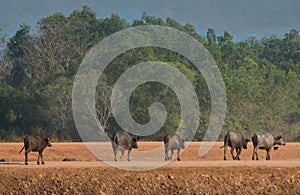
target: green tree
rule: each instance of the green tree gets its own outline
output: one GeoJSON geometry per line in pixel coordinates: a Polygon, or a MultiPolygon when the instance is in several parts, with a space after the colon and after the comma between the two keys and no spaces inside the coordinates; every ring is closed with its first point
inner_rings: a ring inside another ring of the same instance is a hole
{"type": "Polygon", "coordinates": [[[264,49],[263,50],[260,56],[260,58],[264,58],[271,62],[272,63],[280,67],[279,64],[285,60],[285,51],[284,42],[282,39],[275,37],[277,36],[272,36],[269,38],[263,38],[261,41],[264,49]]]}
{"type": "Polygon", "coordinates": [[[5,82],[5,81],[9,73],[9,69],[4,59],[5,57],[5,48],[6,40],[4,35],[2,35],[3,28],[2,30],[0,27],[0,84],[6,83],[5,82]]]}
{"type": "Polygon", "coordinates": [[[16,33],[9,41],[7,45],[7,55],[12,66],[11,71],[11,76],[9,81],[8,81],[11,85],[20,89],[23,88],[26,82],[26,79],[30,76],[28,72],[28,65],[24,59],[25,57],[26,51],[26,47],[25,47],[30,39],[30,35],[29,34],[30,30],[30,26],[26,25],[27,24],[22,24],[19,29],[16,33]]]}
{"type": "Polygon", "coordinates": [[[285,61],[281,63],[282,68],[288,72],[290,70],[296,71],[299,70],[300,62],[300,37],[298,31],[294,29],[291,29],[289,33],[285,34],[284,42],[285,48],[285,55],[286,60],[285,61]]]}
{"type": "MultiPolygon", "coordinates": [[[[73,121],[71,96],[73,79],[82,60],[88,51],[102,39],[125,28],[141,25],[160,25],[172,27],[187,33],[202,43],[214,58],[222,73],[226,87],[227,97],[227,115],[221,137],[228,131],[238,131],[248,136],[258,131],[269,131],[273,133],[283,133],[288,140],[292,140],[300,135],[300,102],[300,60],[299,51],[300,45],[298,31],[293,29],[280,38],[275,36],[267,37],[258,40],[254,37],[239,41],[234,41],[233,35],[226,31],[220,36],[215,33],[214,29],[209,29],[204,36],[197,33],[193,25],[189,24],[183,25],[174,19],[168,18],[164,19],[143,13],[141,19],[135,20],[131,23],[115,14],[105,18],[97,18],[96,14],[86,5],[80,10],[75,10],[68,16],[58,13],[40,19],[37,24],[35,33],[30,31],[31,27],[25,24],[21,25],[19,30],[9,39],[5,48],[0,49],[0,136],[8,137],[12,135],[39,134],[46,134],[62,140],[80,140],[73,121]]],[[[124,72],[136,64],[148,61],[158,61],[167,63],[174,67],[185,75],[193,85],[197,94],[201,112],[199,124],[195,139],[202,140],[210,120],[211,103],[209,90],[205,81],[194,65],[178,53],[161,48],[151,47],[144,47],[131,50],[121,54],[113,60],[105,70],[100,79],[96,91],[96,114],[95,119],[99,119],[99,125],[103,126],[109,135],[120,129],[111,112],[111,91],[115,83],[124,72]]],[[[132,116],[138,123],[146,123],[150,120],[148,109],[152,103],[158,101],[164,104],[168,112],[167,119],[161,130],[144,139],[153,140],[161,140],[166,132],[171,133],[175,132],[179,125],[187,123],[180,118],[180,105],[176,94],[166,86],[156,82],[149,82],[140,86],[133,92],[129,103],[132,116]]],[[[7,41],[0,36],[0,43],[7,41]]]]}
{"type": "Polygon", "coordinates": [[[40,124],[38,125],[47,131],[47,134],[60,140],[80,140],[74,124],[72,112],[72,99],[71,95],[72,89],[72,80],[64,77],[60,77],[55,81],[48,85],[47,85],[45,89],[41,91],[39,95],[41,103],[38,110],[40,124]]]}
{"type": "Polygon", "coordinates": [[[214,29],[209,28],[207,33],[206,40],[207,38],[207,43],[203,45],[208,49],[209,52],[217,63],[218,64],[222,63],[221,62],[221,50],[217,43],[217,35],[215,33],[214,29]]]}
{"type": "Polygon", "coordinates": [[[25,93],[6,84],[0,86],[0,137],[4,138],[15,134],[18,135],[22,135],[31,133],[31,129],[35,124],[34,117],[35,119],[35,110],[36,110],[33,99],[25,93]]]}
{"type": "Polygon", "coordinates": [[[233,67],[236,66],[236,47],[233,41],[233,36],[227,31],[225,31],[223,36],[219,36],[218,39],[218,47],[220,48],[221,52],[221,56],[222,62],[228,64],[233,67]]]}

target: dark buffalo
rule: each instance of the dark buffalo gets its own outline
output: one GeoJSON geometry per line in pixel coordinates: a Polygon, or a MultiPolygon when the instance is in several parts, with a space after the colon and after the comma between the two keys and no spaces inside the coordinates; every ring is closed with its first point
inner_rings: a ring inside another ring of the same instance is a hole
{"type": "Polygon", "coordinates": [[[124,131],[122,131],[114,134],[112,138],[112,144],[114,155],[114,160],[117,161],[117,159],[116,157],[119,149],[121,152],[121,158],[119,159],[122,159],[125,150],[128,150],[128,156],[127,160],[130,161],[130,153],[133,147],[134,148],[138,148],[137,141],[138,141],[138,137],[136,138],[131,136],[131,135],[124,131]]]}
{"type": "Polygon", "coordinates": [[[245,138],[239,133],[231,132],[229,132],[225,135],[224,140],[224,144],[220,149],[224,147],[224,160],[226,160],[226,154],[228,145],[230,148],[231,146],[231,150],[230,150],[233,160],[240,160],[240,156],[242,149],[242,148],[247,149],[247,144],[250,140],[245,138]],[[235,155],[233,153],[235,148],[237,156],[233,156],[235,155]]]}
{"type": "Polygon", "coordinates": [[[183,149],[185,149],[185,145],[184,141],[179,135],[175,134],[176,135],[169,135],[165,136],[164,140],[165,152],[165,160],[171,160],[174,153],[174,150],[177,150],[177,160],[180,161],[180,157],[179,155],[181,147],[183,149]],[[168,151],[171,150],[171,155],[169,158],[168,151]]]}
{"type": "Polygon", "coordinates": [[[33,152],[37,152],[39,153],[37,163],[39,165],[41,159],[42,164],[45,164],[43,160],[43,156],[42,154],[44,150],[47,146],[49,147],[53,146],[52,145],[49,139],[50,138],[46,138],[38,136],[28,136],[24,138],[24,145],[22,149],[21,149],[19,153],[21,153],[25,147],[25,165],[28,165],[28,154],[31,150],[33,152]]]}
{"type": "MultiPolygon", "coordinates": [[[[286,144],[281,135],[278,135],[274,137],[269,133],[268,132],[266,133],[255,133],[253,137],[252,136],[253,148],[254,146],[253,151],[252,160],[255,160],[255,154],[256,156],[256,160],[258,160],[257,148],[258,149],[266,150],[267,153],[266,160],[270,160],[270,151],[274,145],[284,145],[286,144]]],[[[274,147],[275,151],[277,148],[278,147],[274,147]]]]}

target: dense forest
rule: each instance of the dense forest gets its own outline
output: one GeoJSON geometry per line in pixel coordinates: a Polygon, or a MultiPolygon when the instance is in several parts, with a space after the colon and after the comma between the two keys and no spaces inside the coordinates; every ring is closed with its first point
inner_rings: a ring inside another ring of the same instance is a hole
{"type": "MultiPolygon", "coordinates": [[[[6,46],[0,50],[0,141],[19,141],[26,135],[43,135],[58,140],[80,141],[80,137],[75,126],[72,110],[72,88],[75,75],[86,53],[102,39],[114,33],[124,29],[141,25],[158,25],[169,26],[187,33],[199,41],[210,53],[218,65],[223,77],[226,88],[227,104],[227,113],[220,139],[229,131],[237,131],[249,137],[256,131],[268,131],[274,134],[280,133],[289,141],[300,141],[300,37],[297,30],[292,29],[281,37],[273,36],[263,38],[258,41],[255,36],[242,41],[234,41],[233,35],[226,31],[221,35],[217,35],[213,29],[208,29],[205,35],[199,35],[192,24],[182,24],[170,18],[163,19],[148,15],[144,13],[141,18],[130,22],[114,14],[106,18],[99,18],[87,5],[80,10],[75,10],[69,16],[59,13],[40,19],[35,27],[22,24],[17,32],[11,37],[0,37],[0,41],[6,46]]],[[[159,61],[168,63],[180,70],[189,80],[193,84],[198,97],[201,113],[199,124],[195,139],[201,140],[205,134],[210,117],[210,95],[205,81],[202,76],[190,62],[181,55],[161,48],[151,47],[145,47],[130,50],[115,58],[107,68],[99,81],[96,94],[96,108],[99,121],[106,131],[110,134],[120,129],[111,113],[110,104],[110,95],[113,85],[122,73],[127,69],[138,63],[149,61],[159,61]]],[[[161,130],[150,136],[141,139],[148,140],[161,140],[165,132],[175,132],[180,120],[180,106],[175,93],[166,86],[158,83],[146,83],[137,88],[130,99],[130,108],[132,116],[138,123],[147,123],[149,119],[148,108],[154,101],[158,101],[165,105],[168,113],[165,123],[161,130]]]]}

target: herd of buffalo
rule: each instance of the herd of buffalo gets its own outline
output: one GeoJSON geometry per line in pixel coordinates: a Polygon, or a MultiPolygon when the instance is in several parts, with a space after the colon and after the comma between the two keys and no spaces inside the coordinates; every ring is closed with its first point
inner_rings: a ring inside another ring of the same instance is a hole
{"type": "MultiPolygon", "coordinates": [[[[266,156],[266,160],[270,160],[270,150],[274,147],[275,151],[278,147],[274,145],[285,145],[285,142],[280,134],[274,137],[269,133],[255,133],[252,138],[253,145],[253,149],[252,160],[258,160],[258,156],[257,151],[259,149],[266,150],[267,154],[266,156]]],[[[139,139],[139,137],[135,137],[131,135],[124,131],[114,133],[111,140],[114,156],[114,160],[117,161],[117,155],[118,151],[121,151],[121,160],[126,150],[128,155],[127,160],[130,161],[130,155],[132,148],[138,148],[137,142],[139,139]]],[[[38,152],[38,158],[37,163],[39,166],[40,162],[44,165],[43,156],[43,152],[46,147],[51,147],[52,145],[49,138],[46,138],[38,136],[28,136],[24,138],[24,145],[19,154],[25,149],[25,164],[28,165],[28,153],[31,151],[38,152]]],[[[224,148],[224,160],[226,160],[226,154],[228,146],[231,148],[230,150],[233,160],[240,160],[240,156],[242,148],[247,149],[247,143],[251,141],[245,138],[239,133],[234,132],[230,132],[225,135],[224,140],[224,145],[219,149],[224,148]],[[236,156],[234,156],[234,150],[236,150],[236,156]]],[[[185,148],[185,144],[183,139],[177,134],[173,135],[166,135],[164,139],[165,155],[165,161],[171,160],[175,150],[177,152],[177,160],[180,161],[180,155],[179,157],[180,150],[185,148]],[[169,151],[171,151],[171,155],[169,157],[169,151]]]]}

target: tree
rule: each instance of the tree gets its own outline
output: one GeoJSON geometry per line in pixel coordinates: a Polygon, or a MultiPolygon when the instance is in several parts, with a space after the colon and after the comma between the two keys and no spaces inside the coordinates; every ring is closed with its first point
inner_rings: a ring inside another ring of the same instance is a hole
{"type": "Polygon", "coordinates": [[[27,48],[26,47],[27,44],[30,39],[30,35],[29,34],[30,30],[30,26],[26,25],[27,24],[22,24],[19,29],[16,33],[9,41],[7,45],[7,57],[8,57],[12,67],[11,68],[11,72],[10,79],[8,83],[15,87],[20,89],[24,87],[27,78],[30,77],[30,73],[28,73],[28,64],[26,63],[25,56],[27,48]]]}
{"type": "Polygon", "coordinates": [[[6,41],[5,36],[1,33],[3,29],[0,28],[0,84],[6,83],[5,82],[5,81],[9,73],[9,70],[7,64],[6,64],[4,59],[5,55],[4,56],[5,52],[5,45],[6,41]]]}
{"type": "Polygon", "coordinates": [[[102,84],[98,85],[96,92],[96,110],[97,116],[95,116],[95,120],[100,122],[98,123],[99,128],[103,128],[104,132],[105,132],[112,135],[112,134],[116,132],[110,131],[109,130],[109,121],[112,116],[112,105],[111,107],[112,94],[111,96],[112,91],[111,87],[106,84],[107,83],[102,82],[102,84]]]}
{"type": "Polygon", "coordinates": [[[125,19],[121,19],[118,14],[112,14],[110,18],[106,18],[100,22],[99,30],[100,28],[105,34],[105,36],[108,36],[114,33],[124,29],[130,26],[125,19]]]}
{"type": "Polygon", "coordinates": [[[206,39],[207,37],[207,44],[203,45],[208,49],[209,52],[217,63],[218,64],[222,63],[221,62],[221,51],[217,44],[217,35],[215,33],[214,29],[209,28],[207,34],[206,39]]]}
{"type": "Polygon", "coordinates": [[[24,135],[31,133],[31,129],[35,124],[34,117],[35,119],[35,107],[33,99],[25,93],[6,84],[0,85],[0,137],[4,138],[13,135],[24,135]]]}
{"type": "Polygon", "coordinates": [[[163,19],[155,17],[156,16],[150,16],[146,14],[148,13],[144,12],[143,12],[142,16],[142,20],[146,21],[145,22],[145,24],[150,25],[165,25],[165,21],[164,23],[163,19]]]}
{"type": "Polygon", "coordinates": [[[55,137],[60,140],[80,140],[78,133],[77,133],[73,119],[72,110],[72,99],[71,95],[72,87],[72,80],[64,77],[60,77],[54,82],[46,86],[44,90],[40,91],[39,96],[41,103],[38,110],[39,116],[38,118],[40,122],[39,126],[40,126],[46,130],[48,135],[55,137]]]}
{"type": "Polygon", "coordinates": [[[233,41],[233,36],[227,31],[225,31],[223,36],[220,36],[216,39],[218,39],[218,47],[220,48],[221,52],[221,56],[222,62],[228,64],[232,67],[235,67],[236,65],[236,47],[233,41]]]}
{"type": "MultiPolygon", "coordinates": [[[[218,65],[224,79],[227,93],[227,114],[222,134],[234,130],[249,136],[256,131],[269,131],[273,133],[283,132],[288,139],[292,140],[300,134],[300,125],[299,121],[300,111],[299,103],[300,99],[299,89],[300,83],[300,40],[298,31],[292,29],[281,38],[275,36],[267,37],[258,40],[254,37],[239,41],[234,41],[233,35],[226,31],[220,36],[216,34],[214,29],[209,29],[204,36],[197,33],[193,25],[189,24],[183,25],[174,19],[168,18],[164,19],[143,13],[142,18],[131,23],[115,14],[105,18],[97,18],[96,14],[86,5],[80,10],[74,10],[68,17],[60,12],[40,19],[33,34],[29,25],[22,24],[17,32],[8,41],[5,48],[0,49],[0,135],[6,137],[13,135],[22,136],[26,134],[45,134],[63,140],[80,140],[73,120],[71,96],[74,77],[86,53],[103,38],[126,28],[141,25],[160,25],[172,27],[187,33],[202,43],[211,54],[218,65]]],[[[210,92],[204,79],[193,64],[189,60],[177,53],[163,48],[151,47],[144,47],[130,50],[117,56],[104,70],[96,88],[95,105],[88,104],[87,113],[95,106],[96,111],[90,119],[98,120],[98,126],[103,127],[107,134],[111,134],[120,129],[112,114],[111,101],[111,93],[115,83],[124,72],[136,64],[148,61],[158,61],[167,63],[183,73],[195,89],[201,110],[199,125],[195,139],[202,140],[210,120],[211,106],[210,92]]],[[[190,122],[180,119],[180,105],[176,94],[166,86],[156,82],[148,82],[137,87],[130,98],[129,107],[133,119],[140,123],[148,123],[150,119],[148,109],[153,102],[159,101],[164,105],[168,112],[167,118],[162,128],[154,134],[143,139],[152,140],[161,140],[166,133],[174,133],[179,125],[190,122]]],[[[7,41],[0,34],[0,43],[7,41]]]]}
{"type": "Polygon", "coordinates": [[[300,37],[297,30],[292,29],[289,33],[286,34],[284,39],[285,51],[285,55],[286,60],[285,61],[281,63],[282,68],[288,72],[290,70],[296,71],[299,70],[300,62],[300,37]]]}
{"type": "Polygon", "coordinates": [[[264,58],[276,65],[278,65],[285,60],[285,53],[284,42],[283,40],[276,37],[276,36],[272,36],[269,38],[263,38],[261,42],[262,42],[264,48],[260,56],[260,58],[264,58]]]}

